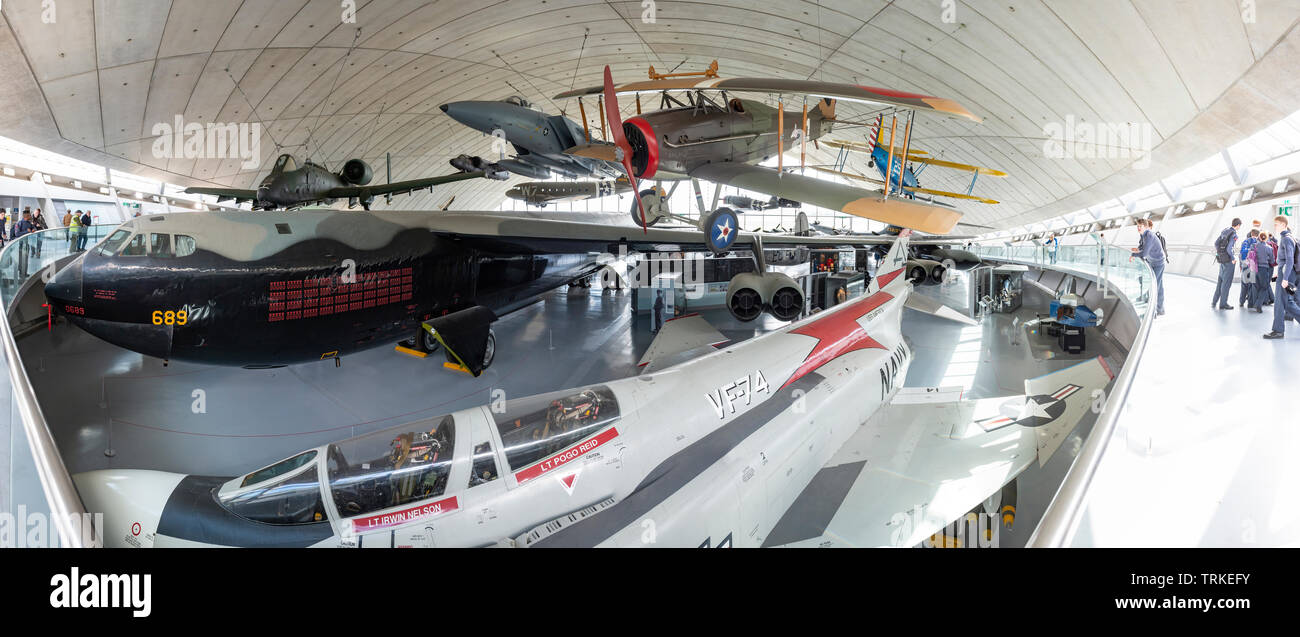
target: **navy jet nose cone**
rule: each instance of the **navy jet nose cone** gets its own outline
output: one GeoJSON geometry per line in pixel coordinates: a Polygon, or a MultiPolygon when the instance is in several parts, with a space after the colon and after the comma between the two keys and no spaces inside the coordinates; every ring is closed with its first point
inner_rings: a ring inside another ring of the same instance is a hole
{"type": "Polygon", "coordinates": [[[58,272],[45,286],[45,292],[46,296],[57,311],[66,312],[69,305],[81,306],[83,302],[83,265],[84,257],[80,257],[58,272]]]}
{"type": "Polygon", "coordinates": [[[444,113],[448,112],[449,106],[448,104],[443,104],[439,107],[444,113]]]}

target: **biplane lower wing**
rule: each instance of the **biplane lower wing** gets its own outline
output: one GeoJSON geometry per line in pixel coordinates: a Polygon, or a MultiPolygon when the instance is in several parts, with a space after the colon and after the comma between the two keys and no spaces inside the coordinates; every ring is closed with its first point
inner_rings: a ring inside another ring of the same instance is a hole
{"type": "Polygon", "coordinates": [[[690,176],[717,183],[760,192],[898,226],[932,234],[949,234],[961,219],[961,213],[953,209],[896,198],[882,199],[880,194],[854,187],[792,173],[782,173],[770,168],[737,163],[711,163],[691,171],[690,176]]]}
{"type": "Polygon", "coordinates": [[[920,193],[966,200],[987,204],[998,204],[999,201],[983,197],[973,195],[949,192],[924,188],[905,186],[904,190],[911,192],[920,193]]]}

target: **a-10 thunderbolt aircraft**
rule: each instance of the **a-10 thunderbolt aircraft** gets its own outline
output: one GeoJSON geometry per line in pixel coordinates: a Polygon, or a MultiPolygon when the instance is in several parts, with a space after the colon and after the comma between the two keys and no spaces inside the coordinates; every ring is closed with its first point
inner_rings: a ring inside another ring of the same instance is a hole
{"type": "MultiPolygon", "coordinates": [[[[1100,357],[1025,382],[1027,396],[962,401],[960,391],[901,387],[913,355],[899,328],[904,306],[943,315],[946,308],[915,294],[905,272],[908,238],[905,232],[892,247],[863,296],[769,333],[638,377],[512,400],[500,407],[475,407],[311,449],[233,479],[114,468],[73,476],[88,510],[104,512],[104,539],[111,546],[575,547],[914,546],[980,506],[1000,510],[999,495],[1026,467],[1048,460],[1113,376],[1100,357]]],[[[667,324],[650,350],[662,357],[709,341],[701,318],[683,317],[667,324]]]]}

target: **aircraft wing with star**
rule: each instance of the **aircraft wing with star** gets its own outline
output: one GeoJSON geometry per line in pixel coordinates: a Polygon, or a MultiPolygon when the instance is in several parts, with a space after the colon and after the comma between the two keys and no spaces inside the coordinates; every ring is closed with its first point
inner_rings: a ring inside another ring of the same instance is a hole
{"type": "Polygon", "coordinates": [[[1095,391],[1104,390],[1114,376],[1100,357],[1025,382],[1027,396],[963,400],[961,388],[904,388],[857,431],[820,470],[779,521],[765,541],[766,546],[912,547],[929,538],[997,493],[1037,459],[1041,467],[1092,406],[1095,391]]]}

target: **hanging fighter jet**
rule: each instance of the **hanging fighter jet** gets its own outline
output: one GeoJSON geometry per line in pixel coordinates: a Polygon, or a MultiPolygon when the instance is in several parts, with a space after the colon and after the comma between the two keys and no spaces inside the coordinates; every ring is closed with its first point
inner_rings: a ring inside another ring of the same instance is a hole
{"type": "MultiPolygon", "coordinates": [[[[1114,376],[1101,357],[1026,381],[1024,396],[963,401],[960,389],[901,387],[913,355],[899,328],[904,306],[927,311],[938,303],[916,296],[903,274],[907,237],[901,237],[862,297],[720,351],[628,379],[511,400],[501,410],[480,406],[316,447],[238,477],[213,477],[115,468],[78,474],[73,479],[89,510],[104,512],[104,543],[117,547],[230,546],[285,547],[623,547],[916,546],[968,512],[989,509],[998,520],[1002,495],[1027,468],[1050,459],[1114,376]]],[[[685,317],[665,324],[658,338],[673,341],[674,323],[696,331],[685,317]]],[[[674,347],[652,347],[661,356],[672,356],[674,347]]],[[[684,348],[705,342],[686,334],[684,348]]]]}
{"type": "MultiPolygon", "coordinates": [[[[44,289],[54,311],[86,331],[115,345],[153,357],[231,366],[266,367],[338,358],[352,352],[404,341],[427,352],[442,347],[447,359],[477,376],[491,364],[496,349],[490,326],[496,317],[529,304],[544,292],[593,275],[624,246],[628,250],[703,249],[698,231],[658,228],[644,234],[608,215],[567,215],[565,221],[511,214],[455,213],[430,214],[426,211],[345,212],[324,210],[292,212],[180,213],[137,217],[121,225],[102,242],[61,269],[44,289]]],[[[728,308],[742,320],[752,320],[765,311],[786,322],[797,317],[805,305],[801,286],[782,273],[736,278],[727,289],[728,308]]],[[[847,238],[765,236],[770,245],[876,245],[893,240],[888,237],[847,238]]]]}
{"type": "Polygon", "coordinates": [[[550,204],[572,202],[596,199],[618,194],[623,194],[631,191],[631,187],[624,179],[614,180],[566,182],[560,181],[530,182],[521,184],[507,191],[506,195],[510,198],[543,208],[550,204]]]}
{"type": "Polygon", "coordinates": [[[352,159],[344,163],[342,170],[336,174],[309,160],[299,167],[295,158],[287,154],[281,154],[275,163],[271,171],[256,190],[197,187],[186,188],[185,193],[214,195],[220,201],[251,202],[254,210],[270,210],[299,207],[316,203],[330,204],[339,199],[349,199],[349,209],[359,204],[368,211],[375,197],[409,193],[438,185],[475,178],[505,179],[506,175],[501,169],[476,158],[462,156],[452,160],[453,166],[458,162],[478,164],[478,170],[462,172],[445,176],[372,185],[373,172],[370,166],[360,159],[352,159]]]}
{"type": "MultiPolygon", "coordinates": [[[[759,192],[935,234],[950,233],[962,215],[949,207],[927,204],[783,171],[782,158],[787,140],[794,138],[804,143],[828,133],[835,118],[837,99],[867,102],[905,110],[938,113],[980,122],[979,118],[952,100],[871,87],[805,80],[739,78],[718,79],[716,73],[698,77],[661,79],[615,85],[609,66],[604,67],[604,85],[560,93],[555,99],[602,95],[604,113],[615,144],[583,144],[566,150],[569,155],[620,162],[635,190],[638,179],[699,179],[759,192]],[[731,92],[821,96],[812,109],[790,112],[755,101],[728,97],[731,92]],[[663,108],[622,121],[617,94],[661,93],[663,108]],[[779,161],[776,169],[757,165],[775,156],[779,161]],[[689,104],[673,97],[671,91],[685,91],[689,104]],[[721,96],[716,103],[709,94],[721,96]]],[[[733,209],[719,208],[701,216],[697,223],[714,253],[724,252],[735,239],[738,220],[733,209]]],[[[644,228],[664,215],[640,206],[632,212],[635,221],[644,228]]],[[[900,150],[906,155],[906,140],[900,150]]]]}
{"type": "Polygon", "coordinates": [[[499,137],[502,143],[509,143],[515,152],[512,158],[501,157],[496,163],[502,168],[518,175],[535,179],[548,179],[554,173],[567,178],[592,178],[599,179],[618,176],[618,163],[566,154],[564,150],[589,142],[589,138],[582,127],[562,115],[548,115],[535,109],[526,101],[517,96],[500,101],[465,101],[443,104],[439,108],[455,121],[488,135],[499,137]]]}

